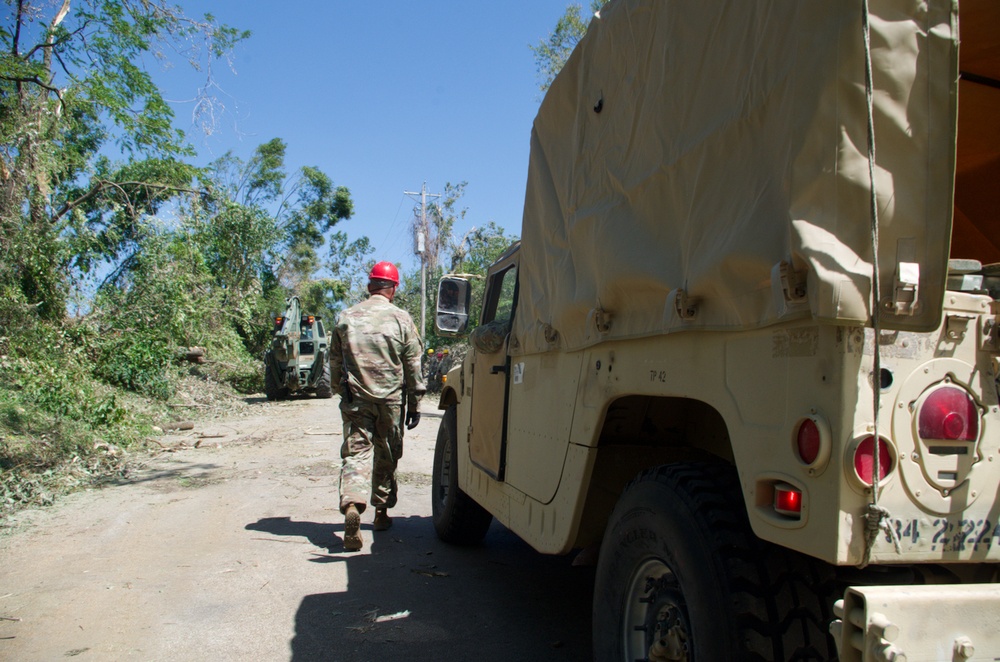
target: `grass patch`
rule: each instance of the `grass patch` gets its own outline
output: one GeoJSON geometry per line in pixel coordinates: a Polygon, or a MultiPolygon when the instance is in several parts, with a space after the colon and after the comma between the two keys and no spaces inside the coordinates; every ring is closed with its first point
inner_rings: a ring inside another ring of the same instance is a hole
{"type": "Polygon", "coordinates": [[[192,420],[232,412],[242,401],[235,387],[254,390],[262,365],[235,349],[221,353],[227,360],[215,360],[210,348],[206,364],[189,364],[180,350],[166,351],[157,337],[142,346],[144,335],[103,337],[77,324],[66,327],[39,324],[34,330],[32,343],[27,345],[0,337],[0,369],[6,378],[0,384],[0,521],[23,508],[49,505],[63,494],[125,478],[138,456],[158,447],[151,440],[165,422],[182,418],[192,420]]]}

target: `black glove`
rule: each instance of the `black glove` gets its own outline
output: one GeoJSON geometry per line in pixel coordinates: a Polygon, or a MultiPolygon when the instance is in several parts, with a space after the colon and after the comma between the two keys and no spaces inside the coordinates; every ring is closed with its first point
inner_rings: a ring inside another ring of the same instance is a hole
{"type": "Polygon", "coordinates": [[[420,419],[420,415],[419,411],[407,411],[405,419],[405,426],[407,430],[411,430],[415,428],[419,423],[420,419]]]}

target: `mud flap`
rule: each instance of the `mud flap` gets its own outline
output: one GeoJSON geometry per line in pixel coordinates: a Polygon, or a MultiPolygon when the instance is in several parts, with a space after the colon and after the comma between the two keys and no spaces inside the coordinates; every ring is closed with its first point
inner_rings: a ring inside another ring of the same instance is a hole
{"type": "Polygon", "coordinates": [[[328,350],[324,349],[320,349],[315,353],[313,363],[310,369],[308,384],[309,387],[315,387],[322,376],[324,366],[328,361],[328,350]]]}
{"type": "Polygon", "coordinates": [[[281,388],[286,388],[286,381],[284,373],[279,362],[271,351],[266,351],[264,354],[265,369],[270,372],[276,384],[281,388]]]}

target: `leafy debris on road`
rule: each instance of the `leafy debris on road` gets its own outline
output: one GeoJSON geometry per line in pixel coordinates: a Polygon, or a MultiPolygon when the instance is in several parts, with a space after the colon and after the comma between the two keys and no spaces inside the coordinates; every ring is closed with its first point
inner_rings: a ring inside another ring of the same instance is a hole
{"type": "Polygon", "coordinates": [[[364,613],[363,617],[366,623],[365,625],[354,626],[350,626],[345,629],[364,634],[372,630],[375,624],[389,622],[406,618],[410,615],[410,610],[404,610],[392,614],[380,615],[378,609],[364,613]]]}
{"type": "Polygon", "coordinates": [[[374,623],[380,623],[392,621],[407,618],[410,614],[410,610],[405,610],[393,614],[378,616],[374,619],[374,623]]]}
{"type": "Polygon", "coordinates": [[[312,432],[313,428],[308,428],[303,433],[303,435],[308,436],[342,436],[342,431],[316,432],[312,432]]]}
{"type": "MultiPolygon", "coordinates": [[[[421,575],[429,577],[446,577],[451,576],[446,572],[430,569],[416,568],[412,568],[411,572],[421,575]]],[[[431,566],[432,569],[437,566],[431,566]]]]}

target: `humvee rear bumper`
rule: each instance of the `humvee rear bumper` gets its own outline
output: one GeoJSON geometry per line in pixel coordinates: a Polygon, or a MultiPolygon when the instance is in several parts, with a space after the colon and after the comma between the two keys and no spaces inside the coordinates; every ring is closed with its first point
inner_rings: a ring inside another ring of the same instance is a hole
{"type": "Polygon", "coordinates": [[[940,585],[851,587],[846,590],[844,599],[836,602],[834,609],[837,619],[831,623],[830,630],[836,641],[841,662],[893,662],[992,660],[1000,658],[1000,584],[969,584],[965,585],[940,585]]]}

